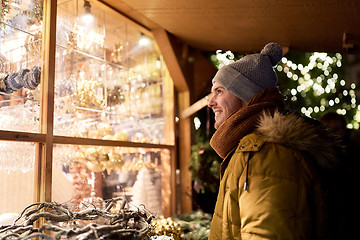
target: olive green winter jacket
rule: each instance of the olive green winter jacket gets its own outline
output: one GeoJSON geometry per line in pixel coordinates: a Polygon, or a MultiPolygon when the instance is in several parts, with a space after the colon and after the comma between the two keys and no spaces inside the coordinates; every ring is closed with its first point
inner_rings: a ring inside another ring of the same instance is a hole
{"type": "Polygon", "coordinates": [[[259,126],[255,131],[241,139],[236,149],[229,153],[222,163],[220,187],[211,226],[209,239],[274,239],[283,240],[302,239],[306,240],[317,239],[326,239],[326,231],[324,201],[318,172],[318,168],[327,168],[331,166],[332,161],[336,161],[332,142],[324,135],[323,130],[295,114],[283,115],[275,113],[274,117],[264,115],[259,126]]]}

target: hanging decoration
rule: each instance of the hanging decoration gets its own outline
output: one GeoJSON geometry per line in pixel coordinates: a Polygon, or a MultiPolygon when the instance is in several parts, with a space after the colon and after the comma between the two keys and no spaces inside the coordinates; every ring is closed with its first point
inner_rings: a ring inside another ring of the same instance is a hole
{"type": "Polygon", "coordinates": [[[5,15],[9,13],[10,9],[10,7],[9,0],[2,0],[2,6],[1,19],[0,19],[2,23],[4,21],[5,15]]]}
{"type": "Polygon", "coordinates": [[[121,86],[116,86],[112,88],[107,90],[107,102],[108,106],[114,106],[119,105],[123,103],[124,103],[125,99],[124,92],[121,86]]]}
{"type": "Polygon", "coordinates": [[[111,57],[111,62],[118,64],[121,64],[122,62],[123,55],[123,51],[124,47],[123,47],[122,43],[115,43],[115,45],[114,49],[111,53],[110,55],[111,57]]]}
{"type": "Polygon", "coordinates": [[[20,89],[24,87],[28,89],[33,90],[40,84],[41,71],[41,67],[34,66],[33,68],[29,69],[26,68],[7,75],[3,75],[0,79],[0,92],[2,92],[11,93],[20,89]]]}
{"type": "Polygon", "coordinates": [[[36,32],[32,35],[28,35],[25,40],[24,46],[26,50],[28,59],[35,59],[39,58],[40,55],[41,57],[41,43],[42,37],[41,35],[42,33],[40,28],[43,26],[39,26],[35,31],[36,32]]]}
{"type": "Polygon", "coordinates": [[[99,81],[95,81],[97,80],[90,78],[92,79],[87,80],[85,79],[83,80],[79,80],[77,84],[77,93],[74,97],[78,100],[77,101],[76,107],[85,108],[99,109],[104,106],[103,91],[103,89],[99,81]]]}

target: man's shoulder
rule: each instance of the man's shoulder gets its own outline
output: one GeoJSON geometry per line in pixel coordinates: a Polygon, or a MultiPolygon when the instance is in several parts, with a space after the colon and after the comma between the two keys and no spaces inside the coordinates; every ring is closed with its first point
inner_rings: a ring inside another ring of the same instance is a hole
{"type": "Polygon", "coordinates": [[[246,151],[250,149],[248,148],[252,148],[252,149],[261,147],[265,142],[264,136],[256,132],[252,132],[248,134],[241,139],[240,139],[237,150],[244,150],[246,151]]]}

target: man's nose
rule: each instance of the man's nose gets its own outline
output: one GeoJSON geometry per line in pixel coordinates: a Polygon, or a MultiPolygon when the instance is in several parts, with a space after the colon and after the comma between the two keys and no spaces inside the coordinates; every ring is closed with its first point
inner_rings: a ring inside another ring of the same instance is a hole
{"type": "Polygon", "coordinates": [[[216,103],[214,99],[214,95],[212,93],[211,96],[209,98],[208,103],[208,107],[212,108],[212,107],[216,105],[216,103]]]}

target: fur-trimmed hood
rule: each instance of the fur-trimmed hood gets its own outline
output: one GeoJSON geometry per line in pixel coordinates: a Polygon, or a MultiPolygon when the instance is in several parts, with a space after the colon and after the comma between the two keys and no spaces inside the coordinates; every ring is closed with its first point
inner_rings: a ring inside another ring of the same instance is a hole
{"type": "Polygon", "coordinates": [[[275,112],[273,115],[264,111],[264,112],[260,119],[256,132],[263,137],[265,141],[284,145],[305,153],[312,159],[314,159],[319,167],[327,169],[332,169],[337,167],[339,163],[339,159],[342,149],[340,138],[331,130],[318,121],[304,116],[296,112],[284,113],[275,112]]]}

